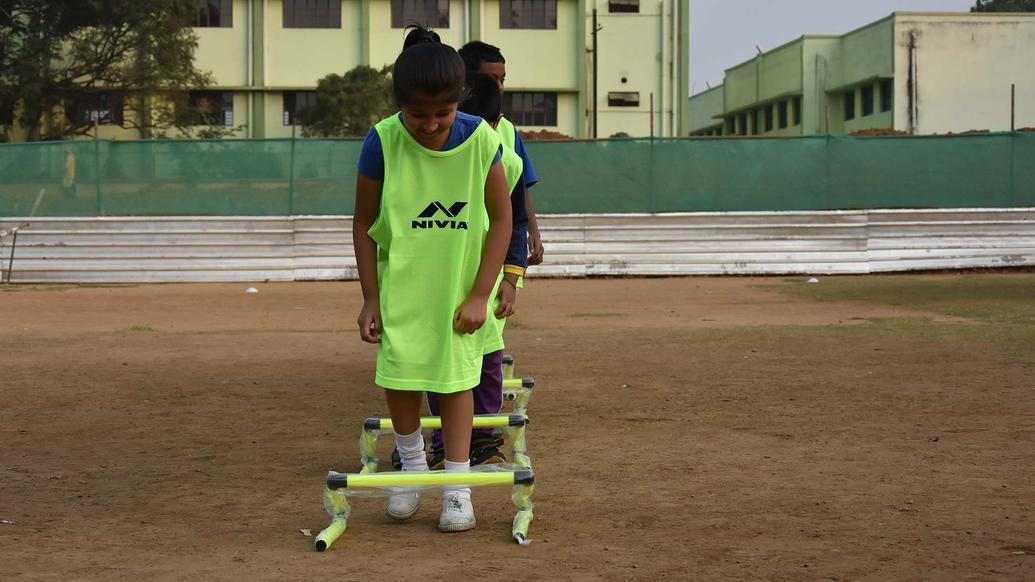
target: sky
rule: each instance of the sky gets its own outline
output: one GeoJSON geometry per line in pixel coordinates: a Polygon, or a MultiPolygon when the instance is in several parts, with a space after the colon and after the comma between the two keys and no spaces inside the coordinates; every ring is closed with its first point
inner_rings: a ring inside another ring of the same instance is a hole
{"type": "Polygon", "coordinates": [[[896,11],[937,11],[966,12],[975,4],[974,0],[690,0],[691,35],[690,42],[691,63],[690,67],[691,95],[708,89],[706,83],[716,86],[722,82],[724,70],[751,58],[756,54],[756,45],[767,51],[806,34],[842,34],[887,16],[896,11]]]}

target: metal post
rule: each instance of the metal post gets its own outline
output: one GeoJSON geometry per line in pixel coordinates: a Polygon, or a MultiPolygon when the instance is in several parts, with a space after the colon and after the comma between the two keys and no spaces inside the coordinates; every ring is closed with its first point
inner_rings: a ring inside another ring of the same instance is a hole
{"type": "Polygon", "coordinates": [[[654,136],[654,94],[652,91],[650,94],[650,108],[649,112],[650,120],[650,137],[653,142],[654,136]]]}
{"type": "Polygon", "coordinates": [[[95,166],[94,170],[95,174],[95,213],[98,217],[102,215],[102,200],[101,177],[100,148],[99,150],[99,121],[95,119],[94,124],[94,146],[95,166]]]}
{"type": "Polygon", "coordinates": [[[9,258],[8,265],[6,280],[6,283],[10,283],[13,273],[13,263],[18,233],[18,228],[16,227],[13,232],[11,250],[9,258]]]}
{"type": "Polygon", "coordinates": [[[593,53],[592,64],[593,100],[592,112],[593,138],[598,138],[598,35],[600,28],[598,25],[597,9],[595,7],[592,12],[592,55],[593,53]]]}
{"type": "Polygon", "coordinates": [[[294,125],[294,121],[292,118],[292,130],[290,150],[289,171],[289,189],[288,212],[289,217],[294,215],[294,200],[295,178],[295,174],[294,170],[295,166],[295,153],[296,131],[296,125],[294,125]]]}
{"type": "Polygon", "coordinates": [[[650,92],[650,109],[649,113],[650,119],[650,140],[648,148],[648,195],[649,211],[652,213],[657,212],[657,197],[656,192],[654,148],[654,93],[650,92]]]}
{"type": "Polygon", "coordinates": [[[1016,85],[1011,83],[1011,119],[1010,128],[1011,132],[1015,131],[1015,110],[1016,106],[1015,95],[1015,91],[1016,85]]]}

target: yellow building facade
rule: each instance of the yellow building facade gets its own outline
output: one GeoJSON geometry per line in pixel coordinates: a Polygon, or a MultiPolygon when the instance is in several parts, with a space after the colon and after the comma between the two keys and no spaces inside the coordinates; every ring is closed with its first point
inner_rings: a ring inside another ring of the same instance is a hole
{"type": "Polygon", "coordinates": [[[249,137],[284,137],[292,134],[292,107],[309,100],[319,78],[331,73],[342,74],[360,63],[378,68],[393,62],[401,48],[405,25],[415,22],[427,23],[438,31],[445,42],[457,48],[474,39],[499,46],[507,60],[508,78],[504,107],[510,117],[524,129],[554,131],[575,137],[605,137],[621,132],[640,137],[651,134],[651,95],[655,136],[678,135],[686,126],[689,12],[686,0],[222,0],[231,3],[234,17],[230,26],[199,28],[198,67],[213,71],[217,89],[234,92],[235,121],[248,120],[243,133],[249,137]],[[593,12],[596,8],[599,33],[596,84],[596,133],[593,126],[593,12]]]}

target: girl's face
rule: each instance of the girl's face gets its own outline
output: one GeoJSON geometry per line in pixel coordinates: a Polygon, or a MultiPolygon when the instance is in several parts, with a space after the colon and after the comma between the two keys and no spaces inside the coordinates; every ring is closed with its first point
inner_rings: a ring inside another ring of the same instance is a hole
{"type": "Polygon", "coordinates": [[[413,137],[423,146],[429,149],[437,150],[444,146],[456,116],[458,105],[457,101],[451,101],[447,94],[434,97],[421,98],[401,107],[402,117],[404,125],[413,137]]]}
{"type": "Polygon", "coordinates": [[[506,78],[506,68],[504,63],[500,63],[480,62],[478,73],[487,75],[496,81],[501,93],[503,93],[505,89],[504,87],[506,78]]]}

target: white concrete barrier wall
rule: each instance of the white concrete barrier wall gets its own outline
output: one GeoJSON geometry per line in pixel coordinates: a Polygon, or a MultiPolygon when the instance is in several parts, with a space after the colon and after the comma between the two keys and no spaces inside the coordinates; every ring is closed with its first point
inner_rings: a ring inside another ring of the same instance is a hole
{"type": "MultiPolygon", "coordinates": [[[[530,271],[531,276],[711,275],[718,274],[836,274],[1035,265],[1035,208],[1009,209],[866,210],[806,212],[747,212],[611,215],[546,215],[539,217],[547,252],[547,263],[530,271]]],[[[356,278],[350,216],[295,217],[182,217],[12,218],[0,220],[0,233],[21,222],[32,223],[18,234],[11,279],[15,282],[165,282],[335,280],[356,278]]],[[[0,270],[7,274],[13,237],[0,238],[0,270]]]]}

